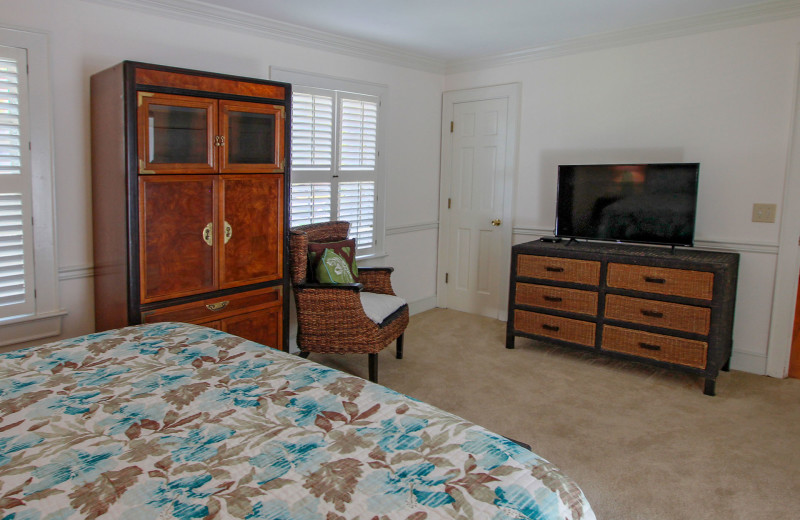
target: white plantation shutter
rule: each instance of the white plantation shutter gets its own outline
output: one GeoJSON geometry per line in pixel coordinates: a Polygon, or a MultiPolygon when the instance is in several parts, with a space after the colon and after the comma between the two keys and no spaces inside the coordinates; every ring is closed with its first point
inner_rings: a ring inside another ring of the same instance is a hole
{"type": "Polygon", "coordinates": [[[292,155],[291,164],[293,169],[331,169],[333,160],[333,135],[334,129],[333,96],[309,92],[294,92],[292,98],[292,128],[291,132],[292,146],[292,155]]]}
{"type": "Polygon", "coordinates": [[[345,182],[339,183],[339,202],[338,219],[351,222],[350,237],[356,239],[357,249],[367,249],[373,247],[375,212],[375,184],[372,180],[363,182],[345,182]]]}
{"type": "Polygon", "coordinates": [[[377,100],[367,100],[342,97],[340,101],[340,119],[341,123],[340,142],[340,152],[339,167],[344,170],[375,170],[377,155],[377,115],[378,105],[377,100]]]}
{"type": "Polygon", "coordinates": [[[35,313],[33,258],[33,230],[31,218],[31,177],[27,120],[27,89],[26,76],[27,63],[25,50],[16,48],[0,46],[0,319],[27,314],[35,313]]]}
{"type": "Polygon", "coordinates": [[[380,237],[377,205],[380,182],[379,173],[379,126],[380,96],[354,93],[350,91],[313,88],[294,85],[292,99],[292,132],[291,153],[292,176],[290,216],[292,226],[302,225],[338,219],[350,222],[350,237],[356,239],[359,256],[377,252],[380,237]]]}
{"type": "Polygon", "coordinates": [[[291,219],[291,225],[295,226],[330,221],[331,217],[331,183],[292,183],[291,190],[291,205],[290,209],[291,219]]]}

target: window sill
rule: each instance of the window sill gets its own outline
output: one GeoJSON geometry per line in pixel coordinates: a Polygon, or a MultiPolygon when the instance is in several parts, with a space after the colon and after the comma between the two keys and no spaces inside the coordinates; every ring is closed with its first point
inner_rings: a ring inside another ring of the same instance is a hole
{"type": "Polygon", "coordinates": [[[360,256],[356,255],[356,262],[367,262],[371,260],[385,258],[389,255],[385,252],[381,252],[379,253],[374,253],[360,256]]]}
{"type": "Polygon", "coordinates": [[[12,318],[4,321],[0,321],[0,330],[2,330],[4,339],[0,341],[0,347],[19,344],[40,339],[61,335],[61,318],[68,313],[62,310],[34,315],[24,316],[16,318],[12,318]]]}

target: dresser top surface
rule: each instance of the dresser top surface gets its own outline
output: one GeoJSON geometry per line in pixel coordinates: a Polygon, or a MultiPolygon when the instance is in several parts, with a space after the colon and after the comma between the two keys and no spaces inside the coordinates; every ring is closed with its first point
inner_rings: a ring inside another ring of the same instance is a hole
{"type": "Polygon", "coordinates": [[[665,262],[678,264],[682,262],[695,263],[704,263],[725,266],[733,266],[738,265],[739,253],[700,250],[691,248],[680,248],[658,247],[629,244],[577,241],[567,241],[555,242],[532,241],[515,245],[513,249],[516,253],[573,258],[600,259],[611,259],[615,258],[632,263],[638,263],[637,259],[643,261],[653,260],[659,263],[665,262]]]}

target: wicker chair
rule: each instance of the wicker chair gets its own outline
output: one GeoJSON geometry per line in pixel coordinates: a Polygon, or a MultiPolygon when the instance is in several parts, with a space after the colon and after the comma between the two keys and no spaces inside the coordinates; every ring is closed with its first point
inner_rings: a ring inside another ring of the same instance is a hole
{"type": "Polygon", "coordinates": [[[390,279],[393,267],[362,267],[358,269],[359,283],[327,284],[308,282],[308,244],[334,242],[346,239],[349,231],[349,222],[335,221],[295,227],[290,230],[290,266],[296,306],[298,323],[297,342],[303,357],[307,357],[311,353],[367,353],[369,361],[369,381],[378,382],[378,353],[396,339],[396,358],[402,360],[403,348],[403,333],[409,321],[408,305],[394,294],[390,279]],[[362,299],[369,305],[374,301],[399,306],[379,323],[372,320],[365,311],[362,299]]]}

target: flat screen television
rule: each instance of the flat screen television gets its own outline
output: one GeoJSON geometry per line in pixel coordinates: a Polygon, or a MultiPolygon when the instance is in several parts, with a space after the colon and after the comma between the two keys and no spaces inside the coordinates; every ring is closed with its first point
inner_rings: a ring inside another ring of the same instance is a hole
{"type": "Polygon", "coordinates": [[[555,235],[562,238],[631,242],[677,246],[693,246],[698,185],[699,163],[669,163],[659,164],[560,165],[558,169],[557,200],[555,235]]]}

